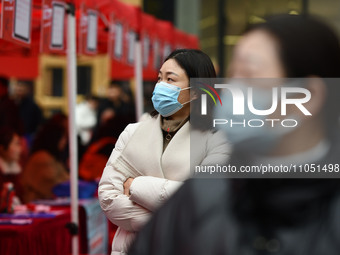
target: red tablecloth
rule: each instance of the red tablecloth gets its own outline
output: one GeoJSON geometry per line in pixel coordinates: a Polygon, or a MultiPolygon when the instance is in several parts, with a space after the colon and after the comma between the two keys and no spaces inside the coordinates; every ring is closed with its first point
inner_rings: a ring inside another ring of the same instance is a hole
{"type": "Polygon", "coordinates": [[[70,220],[70,210],[63,210],[62,214],[58,215],[53,218],[37,218],[33,219],[33,223],[28,225],[0,225],[0,255],[11,255],[13,254],[18,255],[24,254],[27,255],[66,255],[71,253],[71,236],[68,230],[65,226],[70,220]]]}

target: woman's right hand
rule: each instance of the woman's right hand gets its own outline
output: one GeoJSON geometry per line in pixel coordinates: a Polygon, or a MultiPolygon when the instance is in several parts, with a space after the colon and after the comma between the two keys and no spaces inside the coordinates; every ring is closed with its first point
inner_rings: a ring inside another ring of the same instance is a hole
{"type": "Polygon", "coordinates": [[[132,195],[130,193],[130,187],[134,179],[135,178],[131,178],[131,177],[129,178],[125,181],[123,185],[124,187],[124,194],[128,196],[132,195]]]}

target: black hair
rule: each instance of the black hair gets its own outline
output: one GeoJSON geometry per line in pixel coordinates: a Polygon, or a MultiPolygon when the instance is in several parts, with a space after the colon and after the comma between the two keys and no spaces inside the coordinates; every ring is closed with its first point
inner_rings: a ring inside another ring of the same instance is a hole
{"type": "MultiPolygon", "coordinates": [[[[216,78],[216,72],[214,68],[213,64],[209,56],[200,50],[194,49],[177,49],[170,53],[170,55],[163,61],[165,62],[171,59],[175,60],[178,65],[184,70],[189,79],[196,78],[216,78]]],[[[195,83],[190,83],[191,91],[196,93],[199,99],[192,101],[191,106],[190,120],[193,127],[197,129],[204,130],[211,128],[211,121],[206,120],[201,118],[212,118],[213,102],[214,101],[208,100],[208,104],[207,108],[208,110],[207,115],[201,117],[200,110],[200,95],[205,92],[199,89],[199,84],[195,83]],[[202,120],[196,122],[191,120],[198,120],[198,119],[202,120]]],[[[154,111],[151,115],[155,115],[154,111]]]]}
{"type": "Polygon", "coordinates": [[[58,113],[54,115],[39,129],[33,142],[32,150],[31,152],[32,154],[37,151],[44,150],[48,152],[58,160],[61,161],[63,160],[64,152],[59,150],[58,145],[60,141],[67,133],[67,116],[61,113],[58,113]]]}
{"type": "Polygon", "coordinates": [[[195,49],[177,49],[171,53],[165,60],[164,62],[170,59],[174,59],[185,71],[189,79],[192,78],[216,78],[216,73],[212,62],[208,55],[199,50],[195,49]]]}
{"type": "Polygon", "coordinates": [[[19,84],[31,87],[33,86],[33,81],[31,80],[19,80],[17,81],[18,83],[19,84]]]}
{"type": "Polygon", "coordinates": [[[110,83],[109,87],[117,87],[122,88],[123,85],[124,87],[124,81],[120,80],[111,80],[110,83]]]}
{"type": "Polygon", "coordinates": [[[97,96],[92,94],[86,94],[85,96],[85,100],[90,101],[88,100],[92,100],[98,102],[100,101],[100,97],[97,96]]]}
{"type": "Polygon", "coordinates": [[[5,126],[4,126],[0,128],[0,146],[3,146],[4,149],[7,150],[9,145],[10,144],[12,140],[15,135],[18,135],[14,130],[9,127],[5,126]]]}
{"type": "Polygon", "coordinates": [[[94,132],[92,137],[91,142],[92,143],[96,142],[102,138],[107,137],[111,137],[118,138],[119,136],[124,130],[127,125],[133,121],[130,116],[122,114],[116,114],[115,116],[110,118],[103,123],[100,123],[98,127],[94,132]]]}
{"type": "MultiPolygon", "coordinates": [[[[296,179],[280,178],[272,179],[271,178],[231,179],[232,201],[233,211],[240,221],[252,219],[264,230],[268,226],[287,226],[294,227],[305,223],[312,218],[306,218],[306,214],[313,215],[322,205],[323,211],[327,209],[326,205],[330,205],[332,199],[339,194],[339,179],[320,179],[316,178],[304,179],[296,179]],[[296,197],[290,196],[289,190],[294,190],[296,194],[308,194],[312,199],[303,198],[300,203],[296,203],[296,197]]],[[[245,34],[257,30],[262,30],[267,32],[277,40],[279,48],[279,55],[287,78],[306,78],[316,76],[323,78],[340,78],[340,47],[337,37],[330,27],[317,18],[306,15],[293,15],[283,14],[268,18],[265,23],[253,25],[246,30],[245,34]]],[[[337,98],[340,93],[340,86],[335,86],[326,82],[327,94],[323,116],[327,116],[328,128],[335,128],[340,108],[337,98]]],[[[231,164],[240,165],[248,164],[249,156],[235,151],[231,158],[231,164]]],[[[321,215],[317,214],[320,219],[321,215]]]]}
{"type": "Polygon", "coordinates": [[[340,51],[339,42],[336,35],[330,27],[317,18],[304,15],[296,15],[283,14],[270,17],[263,23],[256,24],[247,28],[246,33],[257,29],[262,29],[268,32],[275,37],[278,41],[280,49],[280,55],[287,77],[292,78],[303,78],[313,75],[326,78],[336,77],[340,77],[340,51]]]}
{"type": "Polygon", "coordinates": [[[9,84],[9,80],[5,77],[4,76],[0,76],[0,86],[2,86],[8,88],[9,84]]]}
{"type": "MultiPolygon", "coordinates": [[[[340,47],[338,38],[331,28],[318,18],[307,15],[296,15],[282,14],[267,18],[266,22],[249,26],[245,33],[260,29],[266,31],[278,41],[279,49],[279,56],[283,65],[286,77],[291,78],[304,78],[316,76],[323,78],[340,78],[340,47]]],[[[329,131],[335,127],[339,116],[340,108],[338,97],[340,93],[340,86],[333,85],[330,80],[325,80],[327,87],[327,98],[326,98],[322,116],[324,116],[329,131]]],[[[328,132],[330,135],[332,132],[328,132]]]]}

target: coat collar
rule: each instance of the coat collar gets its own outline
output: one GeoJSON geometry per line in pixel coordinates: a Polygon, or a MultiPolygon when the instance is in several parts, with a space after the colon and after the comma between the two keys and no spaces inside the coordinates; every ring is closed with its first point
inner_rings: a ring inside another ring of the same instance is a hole
{"type": "Polygon", "coordinates": [[[190,126],[189,122],[183,125],[172,139],[163,154],[163,136],[161,128],[161,117],[159,116],[156,118],[152,118],[142,121],[130,139],[120,155],[117,159],[115,165],[117,169],[129,176],[134,177],[142,175],[147,176],[151,176],[170,179],[173,180],[183,180],[189,177],[190,171],[190,126]]]}

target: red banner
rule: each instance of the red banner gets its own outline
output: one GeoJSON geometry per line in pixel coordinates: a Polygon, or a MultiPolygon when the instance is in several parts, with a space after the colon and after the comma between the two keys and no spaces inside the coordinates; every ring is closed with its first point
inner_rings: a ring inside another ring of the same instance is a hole
{"type": "Polygon", "coordinates": [[[78,53],[80,54],[93,55],[97,54],[98,46],[98,11],[95,9],[86,5],[87,4],[83,3],[80,8],[80,17],[78,29],[78,53]]]}
{"type": "Polygon", "coordinates": [[[174,27],[172,23],[167,21],[157,20],[156,25],[157,23],[157,34],[160,41],[160,55],[161,61],[159,62],[163,63],[165,59],[175,48],[175,36],[174,27]]]}
{"type": "Polygon", "coordinates": [[[143,80],[157,80],[158,68],[160,63],[160,59],[159,48],[154,51],[154,47],[155,41],[157,44],[157,33],[155,29],[156,18],[148,14],[142,13],[141,18],[141,30],[140,28],[141,34],[142,51],[143,69],[143,80]]]}
{"type": "MultiPolygon", "coordinates": [[[[149,81],[156,79],[158,71],[164,59],[174,48],[199,48],[198,38],[175,29],[171,23],[158,20],[152,16],[141,12],[139,8],[123,3],[118,0],[68,0],[76,6],[77,32],[77,48],[78,54],[92,55],[108,53],[111,59],[111,78],[126,80],[134,77],[135,41],[139,39],[142,45],[143,79],[149,81]]],[[[13,77],[30,78],[36,77],[38,72],[38,58],[39,52],[50,54],[65,54],[66,50],[67,22],[67,16],[65,12],[65,0],[1,0],[1,11],[2,17],[1,21],[0,42],[0,65],[2,73],[13,77]]]]}
{"type": "Polygon", "coordinates": [[[122,3],[118,1],[114,1],[112,8],[108,14],[109,16],[110,29],[109,36],[109,53],[112,60],[111,63],[111,79],[131,79],[134,75],[134,71],[135,51],[134,53],[135,43],[139,32],[140,20],[140,9],[136,7],[122,3]]]}
{"type": "Polygon", "coordinates": [[[65,54],[66,50],[66,41],[67,27],[66,4],[61,1],[47,0],[43,0],[42,13],[41,39],[40,48],[41,53],[58,53],[65,54]]]}
{"type": "Polygon", "coordinates": [[[174,35],[176,39],[175,46],[176,49],[179,49],[190,48],[189,46],[189,42],[186,40],[188,39],[187,34],[183,31],[176,28],[174,30],[174,35]]]}
{"type": "Polygon", "coordinates": [[[19,44],[23,46],[29,47],[31,42],[32,12],[32,0],[2,0],[2,11],[1,9],[2,22],[1,37],[5,40],[13,42],[19,44]]]}
{"type": "Polygon", "coordinates": [[[199,49],[199,41],[198,37],[194,35],[186,34],[188,44],[188,48],[189,47],[193,49],[199,49]]]}

